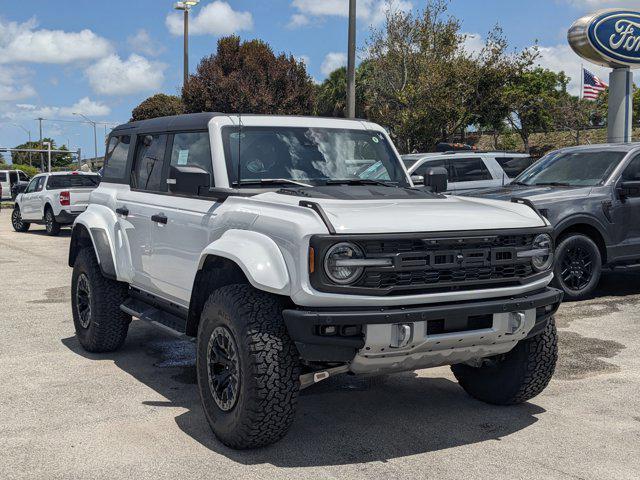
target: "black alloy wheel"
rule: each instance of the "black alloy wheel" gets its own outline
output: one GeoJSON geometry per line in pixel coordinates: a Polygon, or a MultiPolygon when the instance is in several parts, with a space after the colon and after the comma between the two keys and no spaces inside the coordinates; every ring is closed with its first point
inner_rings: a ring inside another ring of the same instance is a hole
{"type": "Polygon", "coordinates": [[[90,284],[87,276],[82,272],[78,277],[76,291],[76,305],[79,322],[84,329],[88,329],[91,322],[91,304],[92,294],[90,284]]]}
{"type": "Polygon", "coordinates": [[[218,326],[212,333],[208,343],[208,361],[209,387],[212,395],[216,403],[221,410],[227,412],[233,409],[237,401],[240,384],[240,373],[238,355],[238,350],[234,339],[230,331],[225,326],[218,326]]]}
{"type": "Polygon", "coordinates": [[[565,292],[565,300],[579,300],[589,297],[594,291],[598,285],[601,273],[602,261],[600,250],[593,240],[585,235],[576,233],[568,235],[560,240],[556,254],[556,263],[554,269],[554,284],[565,292]]]}

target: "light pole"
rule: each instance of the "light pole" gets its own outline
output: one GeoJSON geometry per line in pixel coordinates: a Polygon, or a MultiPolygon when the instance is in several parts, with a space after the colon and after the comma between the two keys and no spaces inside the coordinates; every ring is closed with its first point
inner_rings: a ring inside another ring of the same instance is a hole
{"type": "Polygon", "coordinates": [[[356,0],[349,0],[349,16],[348,39],[348,54],[347,77],[347,118],[355,118],[356,114],[355,97],[355,61],[356,39],[356,0]]]}
{"type": "MultiPolygon", "coordinates": [[[[31,142],[32,140],[31,135],[31,131],[19,124],[15,123],[11,124],[22,129],[23,130],[28,134],[29,148],[32,148],[31,142]]],[[[29,155],[29,165],[32,166],[32,157],[30,152],[29,155]]]]}
{"type": "Polygon", "coordinates": [[[80,116],[93,126],[94,136],[94,161],[97,161],[98,156],[97,143],[97,132],[96,128],[97,122],[94,121],[90,119],[85,115],[81,113],[73,113],[73,115],[77,115],[80,116]]]}
{"type": "Polygon", "coordinates": [[[200,0],[185,0],[183,1],[179,1],[174,4],[174,9],[183,11],[184,25],[184,34],[183,32],[184,40],[184,45],[183,60],[184,64],[183,81],[183,88],[185,87],[188,81],[189,70],[188,49],[188,42],[189,26],[188,28],[189,13],[190,9],[198,4],[200,0]]]}
{"type": "Polygon", "coordinates": [[[42,142],[44,143],[42,144],[47,146],[48,165],[48,170],[47,170],[50,174],[51,170],[51,142],[42,142]]]}

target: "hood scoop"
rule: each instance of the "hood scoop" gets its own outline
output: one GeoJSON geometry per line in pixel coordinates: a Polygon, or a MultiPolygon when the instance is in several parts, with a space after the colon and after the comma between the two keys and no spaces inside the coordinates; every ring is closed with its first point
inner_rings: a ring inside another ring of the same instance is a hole
{"type": "Polygon", "coordinates": [[[280,194],[308,198],[339,200],[354,200],[358,201],[367,200],[417,200],[445,198],[443,195],[435,194],[423,189],[403,187],[397,187],[378,185],[324,185],[326,186],[308,187],[292,187],[282,188],[276,192],[280,194]]]}

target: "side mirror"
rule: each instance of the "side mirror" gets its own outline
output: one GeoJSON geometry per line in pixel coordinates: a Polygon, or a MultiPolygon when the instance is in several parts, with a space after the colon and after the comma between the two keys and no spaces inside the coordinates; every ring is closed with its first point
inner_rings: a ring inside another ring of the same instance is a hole
{"type": "Polygon", "coordinates": [[[424,177],[424,185],[429,188],[434,193],[439,193],[443,192],[447,190],[448,182],[448,171],[443,167],[435,167],[427,170],[424,177]]]}
{"type": "Polygon", "coordinates": [[[620,183],[617,189],[619,195],[621,200],[623,201],[628,198],[640,197],[640,181],[625,181],[620,183]]]}
{"type": "Polygon", "coordinates": [[[189,166],[171,166],[170,171],[170,175],[167,181],[171,193],[187,195],[199,195],[202,189],[209,190],[211,183],[211,178],[209,172],[199,167],[189,166]]]}

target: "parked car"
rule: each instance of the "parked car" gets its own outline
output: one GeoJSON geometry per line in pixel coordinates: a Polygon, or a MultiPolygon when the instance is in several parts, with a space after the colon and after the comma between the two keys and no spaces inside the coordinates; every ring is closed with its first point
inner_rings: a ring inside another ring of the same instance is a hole
{"type": "Polygon", "coordinates": [[[30,224],[44,224],[48,235],[54,236],[58,234],[63,226],[70,226],[78,215],[86,209],[91,191],[98,186],[100,179],[98,175],[79,172],[60,172],[35,175],[22,192],[17,195],[12,216],[12,224],[14,229],[19,232],[25,232],[30,228],[30,224]]]}
{"type": "Polygon", "coordinates": [[[30,178],[27,174],[20,170],[0,170],[0,200],[14,200],[16,195],[13,195],[14,187],[21,182],[28,182],[30,178]]]}
{"type": "Polygon", "coordinates": [[[440,153],[403,155],[402,159],[415,185],[420,184],[425,173],[429,168],[442,167],[447,168],[449,191],[459,193],[476,189],[502,186],[509,183],[534,162],[528,154],[500,152],[481,152],[449,151],[440,153]]]}
{"type": "Polygon", "coordinates": [[[446,189],[446,171],[431,171],[425,187],[414,188],[385,129],[370,122],[333,119],[200,113],[135,122],[116,127],[109,136],[102,181],[73,227],[68,264],[73,267],[71,301],[77,339],[90,352],[114,351],[123,345],[133,316],[196,338],[198,387],[207,420],[216,436],[229,447],[246,448],[270,444],[282,437],[292,423],[299,390],[338,373],[375,374],[448,365],[466,392],[485,402],[504,405],[523,402],[542,392],[552,376],[557,354],[554,315],[563,293],[550,287],[553,250],[550,224],[528,205],[446,196],[436,193],[446,189]],[[352,173],[357,161],[382,162],[389,178],[385,181],[364,179],[352,173]]]}
{"type": "Polygon", "coordinates": [[[503,188],[474,191],[470,195],[486,198],[507,200],[519,197],[532,202],[554,227],[554,235],[557,246],[555,268],[555,284],[565,292],[565,298],[580,299],[590,296],[597,286],[603,269],[624,270],[640,268],[640,143],[580,146],[567,148],[551,152],[525,171],[509,185],[503,188]]]}

